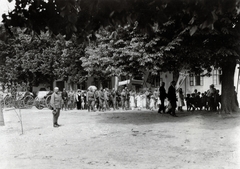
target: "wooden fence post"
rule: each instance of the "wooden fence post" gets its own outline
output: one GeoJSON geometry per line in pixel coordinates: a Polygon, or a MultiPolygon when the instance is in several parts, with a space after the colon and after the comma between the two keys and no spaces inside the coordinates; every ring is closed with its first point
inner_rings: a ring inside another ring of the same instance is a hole
{"type": "Polygon", "coordinates": [[[5,125],[4,121],[3,110],[3,106],[2,108],[3,104],[2,106],[3,94],[3,93],[0,89],[0,126],[4,126],[5,125]]]}

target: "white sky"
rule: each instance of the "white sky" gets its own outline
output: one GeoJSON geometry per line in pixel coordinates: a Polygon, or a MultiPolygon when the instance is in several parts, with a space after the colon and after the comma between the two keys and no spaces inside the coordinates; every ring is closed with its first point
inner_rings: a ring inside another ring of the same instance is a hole
{"type": "Polygon", "coordinates": [[[0,23],[2,20],[2,14],[5,13],[9,13],[7,12],[12,10],[13,10],[13,9],[15,5],[15,1],[14,0],[10,3],[9,4],[8,0],[0,0],[0,23]]]}

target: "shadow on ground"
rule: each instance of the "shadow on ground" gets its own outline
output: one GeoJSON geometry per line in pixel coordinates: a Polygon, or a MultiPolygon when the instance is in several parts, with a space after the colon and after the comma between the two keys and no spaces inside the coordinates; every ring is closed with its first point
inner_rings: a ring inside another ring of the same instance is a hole
{"type": "Polygon", "coordinates": [[[194,122],[210,127],[211,130],[211,126],[217,127],[218,129],[225,128],[230,128],[235,127],[240,125],[240,113],[231,114],[229,115],[223,114],[219,115],[218,113],[214,112],[199,111],[189,112],[186,111],[182,112],[177,112],[178,117],[174,117],[168,114],[158,114],[157,112],[149,111],[118,111],[114,112],[101,112],[96,115],[100,117],[99,118],[98,122],[101,123],[118,123],[123,124],[144,125],[162,123],[183,123],[194,122]],[[210,124],[214,123],[214,125],[210,124]]]}

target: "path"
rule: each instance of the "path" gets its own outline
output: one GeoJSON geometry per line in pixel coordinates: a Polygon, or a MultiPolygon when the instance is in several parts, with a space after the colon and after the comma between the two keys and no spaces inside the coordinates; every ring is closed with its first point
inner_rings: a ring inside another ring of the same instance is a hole
{"type": "Polygon", "coordinates": [[[14,111],[4,111],[5,125],[0,127],[1,136],[0,141],[2,145],[0,149],[0,157],[1,169],[51,169],[53,168],[64,169],[68,168],[73,169],[166,169],[201,169],[205,168],[214,169],[240,169],[240,115],[236,114],[230,116],[220,117],[216,114],[212,113],[204,113],[196,112],[193,114],[186,112],[179,114],[178,118],[172,117],[168,115],[160,115],[154,112],[146,111],[91,112],[74,110],[61,112],[60,121],[61,127],[57,128],[52,128],[52,118],[51,113],[48,109],[40,110],[34,109],[28,110],[22,110],[22,114],[24,130],[24,134],[20,136],[21,128],[18,119],[14,111]]]}

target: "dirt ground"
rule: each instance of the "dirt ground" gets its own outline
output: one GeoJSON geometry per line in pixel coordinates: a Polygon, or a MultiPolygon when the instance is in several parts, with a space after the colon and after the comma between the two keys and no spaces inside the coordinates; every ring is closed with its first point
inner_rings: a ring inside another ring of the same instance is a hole
{"type": "Polygon", "coordinates": [[[21,134],[21,126],[15,111],[14,110],[4,111],[5,126],[0,126],[0,141],[1,145],[0,150],[0,169],[75,169],[181,169],[240,169],[240,114],[224,115],[224,117],[214,113],[204,112],[188,112],[178,113],[179,117],[173,117],[166,114],[161,115],[151,111],[139,111],[135,110],[127,111],[91,112],[74,110],[68,111],[61,111],[59,122],[62,126],[58,128],[52,128],[52,116],[51,111],[47,109],[39,110],[33,108],[29,110],[23,109],[21,111],[23,123],[24,134],[21,134]]]}

